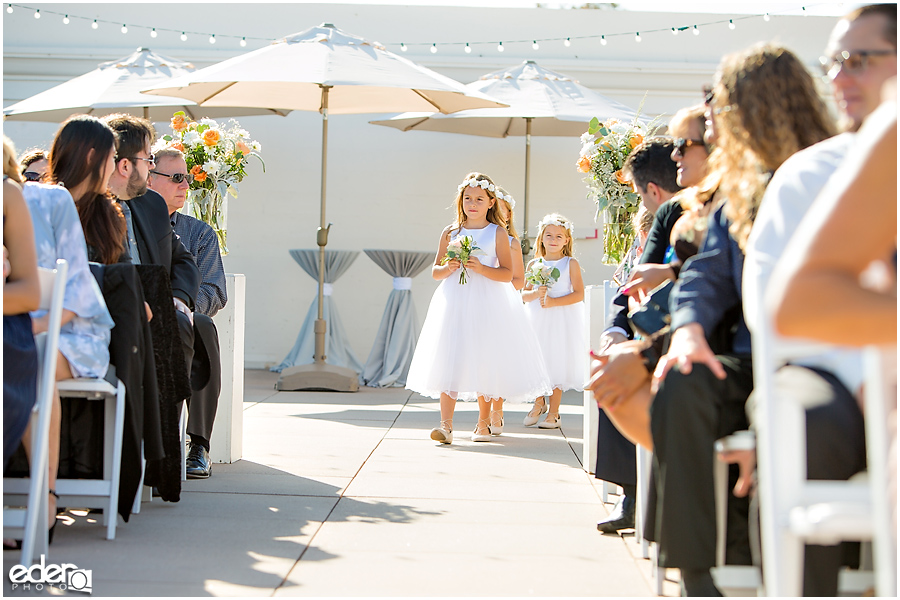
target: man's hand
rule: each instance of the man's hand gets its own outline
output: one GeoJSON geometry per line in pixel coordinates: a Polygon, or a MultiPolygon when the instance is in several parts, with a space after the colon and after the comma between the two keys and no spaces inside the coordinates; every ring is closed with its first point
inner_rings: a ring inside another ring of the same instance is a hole
{"type": "Polygon", "coordinates": [[[623,293],[633,298],[640,300],[652,290],[669,279],[675,280],[675,275],[673,270],[670,266],[662,264],[639,264],[634,266],[629,280],[623,288],[623,293]]]}
{"type": "Polygon", "coordinates": [[[649,375],[643,363],[643,358],[640,353],[644,346],[643,342],[627,341],[612,346],[607,354],[603,355],[591,354],[591,377],[585,389],[591,391],[598,406],[613,411],[620,403],[633,396],[648,379],[649,375]]]}
{"type": "Polygon", "coordinates": [[[173,298],[175,309],[178,311],[184,313],[188,317],[191,324],[193,325],[193,314],[189,307],[179,298],[175,297],[173,298]]]}
{"type": "Polygon", "coordinates": [[[720,453],[717,459],[730,464],[737,463],[739,466],[739,477],[733,490],[735,497],[745,497],[751,492],[755,484],[756,455],[755,450],[735,450],[735,451],[720,453]]]}
{"type": "Polygon", "coordinates": [[[599,348],[598,355],[606,354],[613,345],[628,341],[627,336],[618,331],[606,331],[601,334],[599,341],[599,348]]]}
{"type": "Polygon", "coordinates": [[[147,320],[148,322],[152,320],[153,316],[153,314],[149,304],[145,301],[144,304],[147,320]]]}
{"type": "Polygon", "coordinates": [[[691,323],[677,329],[672,335],[668,352],[659,361],[653,375],[651,390],[654,395],[658,391],[659,384],[676,363],[683,374],[690,373],[695,362],[707,365],[716,377],[720,379],[726,379],[726,372],[708,345],[702,327],[699,323],[691,323]]]}

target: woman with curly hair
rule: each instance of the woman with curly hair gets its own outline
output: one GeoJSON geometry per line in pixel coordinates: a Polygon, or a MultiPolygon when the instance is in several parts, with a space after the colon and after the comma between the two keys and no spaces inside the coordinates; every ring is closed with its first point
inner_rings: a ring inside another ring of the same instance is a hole
{"type": "MultiPolygon", "coordinates": [[[[647,532],[659,545],[659,566],[680,568],[687,595],[718,595],[708,570],[715,564],[715,513],[713,495],[713,441],[748,425],[743,407],[752,389],[750,334],[742,317],[741,286],[744,247],[766,185],[774,171],[792,154],[833,135],[835,127],[815,89],[814,81],[798,58],[782,46],[764,44],[724,57],[717,72],[708,114],[717,134],[716,147],[710,157],[707,179],[718,184],[706,235],[698,253],[682,270],[671,298],[671,336],[668,351],[657,361],[648,341],[618,343],[614,354],[594,360],[590,385],[596,400],[622,432],[636,442],[653,449],[658,468],[655,480],[657,501],[647,532]]],[[[731,498],[728,514],[739,517],[729,527],[728,564],[750,563],[745,499],[731,498]]]]}

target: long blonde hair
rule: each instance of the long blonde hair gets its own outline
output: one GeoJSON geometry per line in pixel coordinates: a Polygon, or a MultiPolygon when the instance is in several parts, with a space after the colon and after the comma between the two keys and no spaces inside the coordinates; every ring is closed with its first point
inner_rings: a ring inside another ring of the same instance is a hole
{"type": "Polygon", "coordinates": [[[19,166],[16,157],[15,149],[12,141],[5,135],[3,137],[3,174],[21,185],[23,182],[19,170],[19,166]]]}
{"type": "MultiPolygon", "coordinates": [[[[463,206],[463,197],[466,187],[463,187],[458,190],[454,203],[456,208],[456,219],[451,228],[451,232],[456,231],[465,226],[467,219],[463,206]]],[[[488,188],[483,188],[489,198],[494,200],[493,205],[488,209],[486,217],[489,222],[495,224],[504,229],[506,228],[506,224],[498,209],[496,194],[488,188]]],[[[471,172],[464,178],[463,183],[471,180],[480,181],[485,181],[496,190],[497,188],[489,176],[478,172],[471,172]]]]}
{"type": "Polygon", "coordinates": [[[768,43],[756,45],[747,50],[724,56],[717,72],[712,109],[716,111],[717,147],[710,157],[710,174],[719,177],[719,191],[726,202],[725,215],[731,221],[730,232],[740,247],[744,248],[766,186],[772,173],[789,157],[798,151],[834,135],[835,125],[816,90],[813,78],[796,56],[784,47],[768,43]]]}
{"type": "Polygon", "coordinates": [[[574,227],[572,222],[565,217],[557,213],[552,213],[545,216],[539,224],[539,229],[534,252],[535,258],[541,258],[545,256],[547,251],[543,244],[542,240],[545,230],[548,225],[560,225],[565,229],[568,239],[562,251],[563,256],[572,257],[574,253],[573,231],[574,227]]]}
{"type": "MultiPolygon", "coordinates": [[[[507,216],[505,224],[505,228],[510,236],[516,239],[519,239],[519,235],[514,224],[514,211],[512,206],[508,200],[501,200],[505,203],[507,211],[507,216]]],[[[501,192],[504,197],[512,197],[502,186],[497,186],[497,191],[501,192]]]]}

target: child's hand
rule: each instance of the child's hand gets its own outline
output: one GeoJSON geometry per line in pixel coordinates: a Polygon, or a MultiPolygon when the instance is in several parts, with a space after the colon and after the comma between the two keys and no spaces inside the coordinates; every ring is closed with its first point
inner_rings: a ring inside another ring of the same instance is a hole
{"type": "Polygon", "coordinates": [[[548,288],[547,286],[541,286],[537,288],[538,294],[538,299],[539,299],[542,306],[545,304],[545,299],[547,294],[548,288]]]}
{"type": "Polygon", "coordinates": [[[470,256],[466,262],[465,267],[467,271],[480,274],[483,274],[484,266],[482,262],[477,258],[470,256]]]}
{"type": "Polygon", "coordinates": [[[444,263],[450,273],[457,271],[461,266],[461,262],[457,259],[452,259],[444,263]]]}
{"type": "Polygon", "coordinates": [[[540,297],[540,301],[542,308],[548,308],[554,306],[555,299],[553,297],[549,297],[546,293],[547,288],[542,285],[541,290],[543,290],[542,294],[540,297]]]}

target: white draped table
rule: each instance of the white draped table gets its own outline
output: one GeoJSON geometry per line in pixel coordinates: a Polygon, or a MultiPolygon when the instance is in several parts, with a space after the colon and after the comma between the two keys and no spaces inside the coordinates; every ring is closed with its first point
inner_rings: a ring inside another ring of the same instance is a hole
{"type": "MultiPolygon", "coordinates": [[[[362,364],[353,352],[332,297],[332,286],[347,270],[359,255],[359,251],[333,250],[325,250],[325,259],[323,317],[327,324],[325,343],[326,364],[350,368],[358,373],[362,372],[362,364]]],[[[315,343],[314,325],[318,312],[318,294],[316,294],[308,310],[294,346],[280,364],[269,370],[279,372],[289,367],[314,363],[315,343]]],[[[318,282],[318,249],[292,249],[288,252],[308,275],[318,282]]]]}
{"type": "Polygon", "coordinates": [[[434,252],[424,252],[372,249],[364,249],[365,254],[393,278],[393,289],[388,298],[387,304],[371,351],[360,378],[360,384],[372,387],[404,387],[418,337],[418,325],[411,293],[412,278],[420,273],[433,262],[434,252]]]}

